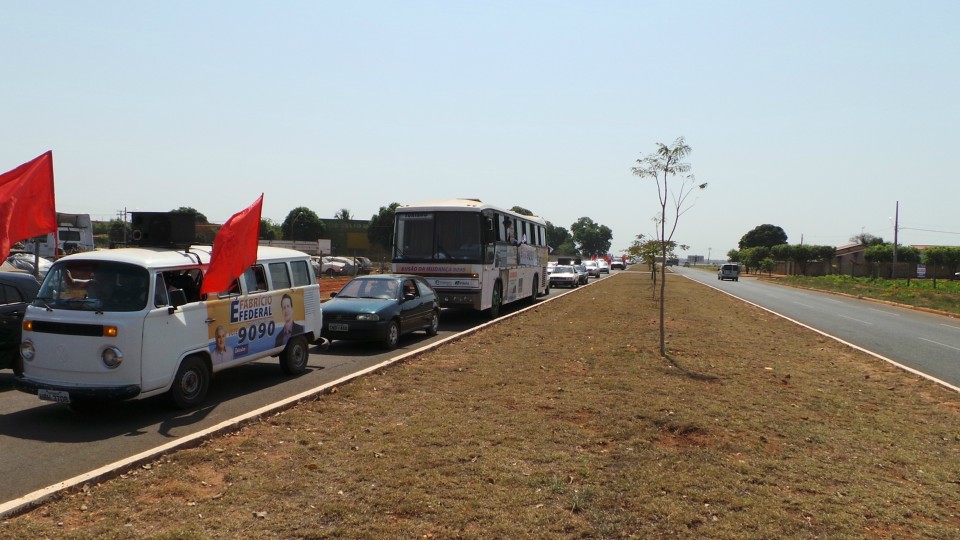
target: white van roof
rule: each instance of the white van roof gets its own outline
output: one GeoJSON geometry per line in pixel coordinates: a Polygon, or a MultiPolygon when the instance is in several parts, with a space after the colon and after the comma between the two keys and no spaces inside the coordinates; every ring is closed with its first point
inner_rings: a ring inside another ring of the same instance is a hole
{"type": "MultiPolygon", "coordinates": [[[[78,253],[64,257],[60,260],[89,260],[122,262],[141,266],[152,269],[181,267],[199,264],[204,267],[209,264],[212,250],[212,246],[192,246],[184,251],[161,248],[145,247],[135,247],[93,251],[78,253]]],[[[309,258],[308,254],[292,249],[269,246],[258,246],[257,261],[267,260],[309,258]]]]}

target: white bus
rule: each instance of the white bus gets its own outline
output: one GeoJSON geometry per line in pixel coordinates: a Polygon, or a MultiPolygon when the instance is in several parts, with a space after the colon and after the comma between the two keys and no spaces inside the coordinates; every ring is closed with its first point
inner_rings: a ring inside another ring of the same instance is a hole
{"type": "Polygon", "coordinates": [[[21,350],[25,374],[14,382],[16,388],[45,400],[70,404],[74,408],[86,408],[110,401],[138,400],[166,392],[178,408],[196,407],[205,397],[212,376],[220,371],[275,355],[285,373],[296,375],[306,371],[310,344],[320,339],[322,324],[319,287],[307,254],[282,248],[259,247],[257,261],[227,290],[217,294],[200,295],[202,280],[210,261],[210,246],[192,246],[183,250],[145,247],[94,251],[62,257],[49,269],[35,301],[28,306],[23,323],[21,350]]]}
{"type": "Polygon", "coordinates": [[[532,303],[538,295],[549,294],[549,282],[546,270],[549,249],[546,240],[546,222],[540,217],[523,215],[472,199],[451,199],[404,205],[396,208],[392,261],[392,272],[420,275],[437,291],[442,307],[489,310],[491,317],[498,317],[502,305],[525,299],[532,303]]]}

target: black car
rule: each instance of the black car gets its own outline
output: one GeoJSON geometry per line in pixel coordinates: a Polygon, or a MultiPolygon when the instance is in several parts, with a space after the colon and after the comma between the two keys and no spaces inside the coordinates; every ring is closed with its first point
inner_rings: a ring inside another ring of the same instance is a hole
{"type": "Polygon", "coordinates": [[[12,368],[16,375],[22,374],[22,360],[20,356],[21,328],[26,306],[34,300],[38,292],[40,285],[32,275],[18,272],[0,272],[0,369],[12,368]]]}
{"type": "Polygon", "coordinates": [[[331,293],[332,299],[322,303],[323,322],[322,337],[332,340],[349,340],[380,341],[386,348],[391,349],[397,346],[400,336],[420,329],[432,336],[438,333],[440,307],[436,293],[422,277],[402,274],[382,274],[356,277],[349,282],[337,293],[331,293]]]}

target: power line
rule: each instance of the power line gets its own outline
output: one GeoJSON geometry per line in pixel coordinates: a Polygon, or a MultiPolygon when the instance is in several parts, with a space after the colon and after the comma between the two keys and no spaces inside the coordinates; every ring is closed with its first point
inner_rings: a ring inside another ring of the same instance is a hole
{"type": "Polygon", "coordinates": [[[903,230],[909,230],[925,232],[948,234],[960,235],[960,232],[934,230],[918,228],[906,227],[901,226],[900,229],[903,230]]]}

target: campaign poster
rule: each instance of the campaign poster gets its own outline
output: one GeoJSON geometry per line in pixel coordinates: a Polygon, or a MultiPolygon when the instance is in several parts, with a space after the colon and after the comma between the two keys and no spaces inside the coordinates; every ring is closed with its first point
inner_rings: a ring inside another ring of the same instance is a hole
{"type": "Polygon", "coordinates": [[[207,302],[208,318],[214,320],[209,326],[209,347],[212,363],[216,365],[233,362],[248,356],[283,347],[290,337],[304,332],[305,316],[303,290],[293,289],[285,291],[270,292],[226,298],[207,302]]]}

